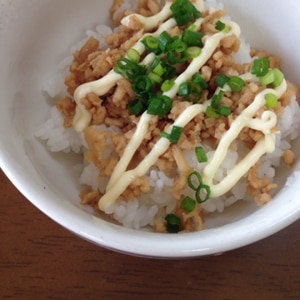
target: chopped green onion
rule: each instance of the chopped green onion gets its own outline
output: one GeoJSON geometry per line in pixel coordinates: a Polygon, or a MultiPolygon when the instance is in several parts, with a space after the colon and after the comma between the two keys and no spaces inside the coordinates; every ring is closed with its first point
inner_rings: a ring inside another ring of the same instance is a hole
{"type": "Polygon", "coordinates": [[[182,83],[181,83],[179,87],[178,94],[180,96],[187,97],[189,94],[189,84],[188,82],[184,82],[182,83]]]}
{"type": "Polygon", "coordinates": [[[157,74],[153,72],[150,72],[148,75],[148,77],[154,84],[159,83],[161,83],[163,79],[162,77],[157,74]]]}
{"type": "Polygon", "coordinates": [[[201,53],[201,49],[200,47],[192,46],[193,47],[189,47],[187,50],[187,53],[190,58],[194,58],[198,57],[201,53]]]}
{"type": "Polygon", "coordinates": [[[260,77],[260,81],[261,85],[267,86],[268,85],[272,83],[273,83],[273,82],[275,78],[275,74],[274,74],[273,70],[269,70],[266,74],[260,77]]]}
{"type": "Polygon", "coordinates": [[[156,56],[152,64],[150,69],[155,73],[161,77],[163,74],[164,79],[171,79],[175,77],[176,73],[176,68],[167,63],[158,56],[156,56]]]}
{"type": "Polygon", "coordinates": [[[190,47],[190,46],[194,46],[198,47],[203,48],[204,45],[203,44],[202,38],[204,37],[204,34],[200,32],[188,30],[188,29],[184,31],[182,37],[182,41],[185,43],[190,47]]]}
{"type": "Polygon", "coordinates": [[[202,203],[208,200],[210,196],[211,192],[210,187],[202,182],[202,178],[199,172],[198,171],[194,171],[188,176],[187,181],[188,185],[191,189],[195,191],[196,200],[198,203],[202,203]],[[196,182],[196,184],[193,183],[196,182]]]}
{"type": "Polygon", "coordinates": [[[131,48],[127,50],[126,54],[129,59],[134,62],[139,62],[140,60],[140,54],[136,49],[132,48],[131,48]]]}
{"type": "Polygon", "coordinates": [[[267,74],[269,70],[269,66],[270,64],[268,58],[264,57],[262,58],[258,58],[253,61],[253,65],[251,71],[251,73],[257,76],[257,77],[261,77],[267,74]]]}
{"type": "Polygon", "coordinates": [[[161,53],[161,51],[159,45],[159,39],[151,35],[148,35],[141,41],[144,45],[146,49],[156,54],[157,55],[161,53]]]}
{"type": "Polygon", "coordinates": [[[188,196],[184,198],[181,203],[180,207],[184,210],[188,212],[190,212],[194,211],[196,205],[196,201],[188,196]]]}
{"type": "Polygon", "coordinates": [[[282,83],[284,79],[284,75],[279,69],[275,68],[273,69],[274,77],[275,77],[273,82],[272,85],[275,88],[279,87],[282,83]]]}
{"type": "Polygon", "coordinates": [[[211,190],[209,186],[204,184],[200,184],[196,191],[196,200],[198,203],[202,203],[206,201],[210,198],[211,190]]]}
{"type": "Polygon", "coordinates": [[[219,93],[214,95],[212,98],[211,106],[214,108],[218,108],[219,107],[225,93],[223,92],[225,91],[219,91],[219,93]]]}
{"type": "Polygon", "coordinates": [[[194,103],[200,99],[202,95],[202,89],[199,83],[197,82],[191,81],[193,82],[184,82],[180,84],[178,92],[178,95],[184,97],[189,101],[194,103]]]}
{"type": "Polygon", "coordinates": [[[148,114],[154,115],[163,116],[169,113],[172,107],[172,99],[169,97],[165,95],[156,94],[150,98],[149,101],[149,105],[147,110],[148,114]]]}
{"type": "Polygon", "coordinates": [[[137,76],[134,80],[132,85],[132,89],[133,89],[137,96],[142,97],[146,94],[150,92],[153,86],[153,82],[152,81],[148,76],[144,75],[140,76],[137,76]]]}
{"type": "Polygon", "coordinates": [[[173,80],[168,79],[166,80],[165,80],[161,86],[161,90],[164,92],[166,92],[172,89],[172,88],[175,84],[175,81],[173,80]]]}
{"type": "Polygon", "coordinates": [[[165,70],[164,77],[166,79],[171,79],[175,77],[176,75],[176,69],[175,67],[170,65],[165,62],[164,61],[164,65],[166,72],[165,70]]]}
{"type": "Polygon", "coordinates": [[[197,159],[199,163],[206,162],[207,162],[208,159],[205,151],[203,148],[204,147],[199,146],[195,148],[195,152],[197,159]]]}
{"type": "Polygon", "coordinates": [[[172,43],[173,39],[172,38],[167,31],[164,31],[160,34],[159,39],[159,46],[162,52],[166,52],[167,48],[168,45],[172,43]]]}
{"type": "Polygon", "coordinates": [[[197,25],[195,24],[191,24],[188,28],[188,30],[192,31],[196,31],[197,29],[197,25]]]}
{"type": "Polygon", "coordinates": [[[225,84],[229,81],[230,78],[226,75],[222,73],[219,73],[215,79],[215,82],[217,85],[218,86],[222,88],[223,88],[225,84]]]}
{"type": "Polygon", "coordinates": [[[216,110],[217,113],[222,116],[226,117],[230,115],[231,113],[232,112],[230,107],[224,106],[219,106],[216,110]]]}
{"type": "Polygon", "coordinates": [[[162,62],[158,63],[152,70],[152,72],[153,72],[159,76],[162,76],[165,72],[166,71],[165,67],[164,67],[162,62]]]}
{"type": "Polygon", "coordinates": [[[231,76],[228,82],[227,83],[230,88],[233,92],[239,92],[244,88],[245,84],[244,80],[238,76],[231,76]]]}
{"type": "Polygon", "coordinates": [[[143,65],[141,65],[127,58],[120,58],[114,68],[114,71],[122,76],[132,80],[137,77],[137,76],[146,74],[147,70],[147,68],[143,65]]]}
{"type": "Polygon", "coordinates": [[[275,94],[271,93],[267,93],[264,97],[266,102],[266,106],[269,108],[273,108],[277,107],[278,103],[278,98],[275,94]]]}
{"type": "Polygon", "coordinates": [[[193,171],[195,172],[190,173],[187,179],[188,186],[192,189],[192,190],[197,191],[197,190],[202,183],[202,178],[199,172],[197,171],[193,171]],[[196,185],[193,183],[196,182],[196,185]]]}
{"type": "Polygon", "coordinates": [[[189,0],[175,0],[172,4],[170,8],[172,12],[174,18],[179,26],[183,26],[189,23],[194,21],[196,19],[202,17],[202,15],[189,0]]]}
{"type": "Polygon", "coordinates": [[[172,65],[174,65],[178,63],[184,63],[187,59],[188,57],[187,52],[187,48],[186,44],[182,43],[177,45],[179,46],[178,47],[168,50],[167,55],[167,61],[172,65]]]}
{"type": "Polygon", "coordinates": [[[215,25],[215,29],[220,30],[218,31],[222,31],[226,29],[226,24],[219,20],[218,20],[215,25]]]}
{"type": "Polygon", "coordinates": [[[208,84],[204,79],[199,73],[194,73],[196,74],[193,74],[192,78],[192,82],[195,83],[199,84],[202,89],[206,89],[208,88],[208,84]]]}
{"type": "Polygon", "coordinates": [[[146,110],[146,106],[141,99],[136,99],[128,104],[128,109],[130,112],[132,114],[136,116],[140,115],[141,114],[146,110]]]}
{"type": "Polygon", "coordinates": [[[275,68],[274,69],[270,69],[264,76],[260,77],[260,81],[261,85],[265,85],[265,86],[270,84],[275,88],[281,85],[282,81],[284,80],[284,76],[282,72],[279,69],[275,68]]]}
{"type": "Polygon", "coordinates": [[[192,82],[189,84],[190,88],[190,92],[187,98],[190,101],[195,103],[197,101],[201,98],[202,94],[202,90],[201,86],[198,83],[192,82]]]}
{"type": "Polygon", "coordinates": [[[213,119],[217,119],[220,118],[220,114],[218,114],[212,106],[208,106],[205,112],[205,113],[207,116],[208,117],[213,119]]]}
{"type": "Polygon", "coordinates": [[[166,228],[169,233],[178,233],[181,229],[181,221],[179,217],[178,217],[174,214],[168,214],[165,218],[166,224],[166,228]]]}
{"type": "Polygon", "coordinates": [[[165,132],[161,132],[161,136],[166,138],[172,143],[178,143],[178,142],[183,131],[183,127],[178,126],[174,125],[172,128],[171,133],[169,134],[165,132]]]}

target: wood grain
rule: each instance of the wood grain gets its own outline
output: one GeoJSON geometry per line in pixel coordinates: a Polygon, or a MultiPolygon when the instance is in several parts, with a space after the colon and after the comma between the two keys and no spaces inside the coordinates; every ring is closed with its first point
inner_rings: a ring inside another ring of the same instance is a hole
{"type": "Polygon", "coordinates": [[[300,299],[300,262],[299,258],[300,240],[300,221],[266,239],[246,247],[220,255],[188,260],[157,260],[133,257],[103,249],[77,237],[55,223],[39,211],[23,197],[0,171],[0,239],[1,243],[0,254],[0,299],[154,299],[158,297],[162,299],[261,299],[265,300],[300,299]]]}

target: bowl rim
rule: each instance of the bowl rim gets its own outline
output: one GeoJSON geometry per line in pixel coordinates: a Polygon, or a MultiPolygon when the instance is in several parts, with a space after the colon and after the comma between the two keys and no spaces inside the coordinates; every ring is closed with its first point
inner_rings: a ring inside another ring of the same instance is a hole
{"type": "MultiPolygon", "coordinates": [[[[205,229],[199,232],[172,234],[158,233],[132,229],[109,223],[94,216],[90,216],[90,221],[88,222],[69,213],[69,206],[60,207],[54,202],[45,202],[38,201],[40,196],[38,191],[33,185],[29,185],[25,178],[19,175],[17,169],[11,167],[9,162],[4,161],[4,156],[0,153],[0,167],[7,177],[26,199],[47,216],[61,226],[76,235],[94,244],[113,251],[130,255],[150,258],[173,259],[199,257],[211,255],[216,255],[251,244],[272,235],[300,219],[300,205],[295,201],[289,207],[282,210],[275,215],[271,215],[262,221],[260,230],[255,226],[246,222],[246,218],[217,228],[205,229]],[[67,218],[63,218],[61,214],[57,214],[57,209],[64,209],[60,212],[67,214],[67,218]],[[232,234],[223,234],[229,230],[232,234]],[[94,227],[96,222],[98,230],[94,227]],[[197,234],[199,238],[195,238],[197,234]]],[[[264,216],[260,208],[254,213],[264,216]]],[[[291,188],[286,190],[288,193],[291,188]]]]}

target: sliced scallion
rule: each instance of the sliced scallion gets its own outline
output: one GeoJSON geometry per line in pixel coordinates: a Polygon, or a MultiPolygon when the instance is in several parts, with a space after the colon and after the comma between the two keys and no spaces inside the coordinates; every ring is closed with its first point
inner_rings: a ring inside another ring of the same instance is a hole
{"type": "Polygon", "coordinates": [[[230,78],[226,75],[223,73],[219,73],[215,79],[215,82],[217,85],[218,86],[222,88],[223,88],[225,84],[229,81],[230,78]]]}
{"type": "Polygon", "coordinates": [[[211,190],[209,186],[204,184],[200,184],[196,191],[196,200],[198,203],[202,203],[207,201],[210,198],[211,190]]]}
{"type": "Polygon", "coordinates": [[[245,84],[244,80],[241,77],[237,76],[231,76],[229,79],[229,81],[227,83],[230,88],[233,92],[239,92],[244,88],[245,84]]]}
{"type": "Polygon", "coordinates": [[[146,106],[141,99],[136,99],[128,104],[128,109],[130,112],[132,114],[136,116],[140,115],[141,114],[146,110],[146,106]]]}
{"type": "Polygon", "coordinates": [[[265,57],[261,58],[258,58],[253,61],[252,70],[251,68],[251,73],[257,76],[257,77],[261,77],[267,74],[269,70],[269,64],[270,66],[269,59],[265,57]]]}
{"type": "Polygon", "coordinates": [[[160,35],[158,39],[159,41],[159,46],[161,50],[163,53],[166,52],[167,48],[168,45],[172,43],[173,39],[172,38],[167,31],[163,31],[160,35]]]}
{"type": "Polygon", "coordinates": [[[137,76],[134,80],[132,85],[132,89],[133,89],[137,96],[142,97],[146,94],[150,92],[153,86],[153,82],[152,81],[148,76],[144,75],[140,76],[137,76]]]}
{"type": "Polygon", "coordinates": [[[180,96],[187,97],[189,94],[189,84],[188,82],[184,82],[182,83],[181,83],[179,87],[178,94],[180,96]]]}
{"type": "Polygon", "coordinates": [[[220,115],[225,117],[229,116],[232,112],[230,107],[226,106],[219,106],[216,110],[216,112],[220,115]]]}
{"type": "Polygon", "coordinates": [[[204,37],[204,34],[200,32],[196,31],[192,31],[187,29],[187,30],[184,31],[182,37],[182,41],[188,45],[188,47],[193,46],[194,46],[198,47],[203,48],[204,45],[203,44],[202,38],[204,37]]]}
{"type": "Polygon", "coordinates": [[[172,4],[170,8],[172,12],[174,18],[179,26],[183,26],[188,24],[188,23],[192,22],[196,19],[202,17],[202,15],[189,0],[175,0],[172,4]]]}
{"type": "Polygon", "coordinates": [[[166,70],[165,67],[164,67],[162,62],[158,63],[152,70],[152,72],[153,72],[159,76],[163,76],[163,74],[164,74],[166,70]]]}
{"type": "Polygon", "coordinates": [[[194,211],[194,210],[196,206],[196,201],[190,197],[188,196],[186,196],[182,201],[180,207],[184,210],[188,212],[190,212],[194,211]]]}
{"type": "Polygon", "coordinates": [[[177,233],[181,231],[181,221],[179,217],[174,214],[168,214],[165,218],[166,224],[166,228],[169,233],[177,233]]]}
{"type": "Polygon", "coordinates": [[[157,84],[162,82],[163,80],[163,78],[157,74],[153,72],[151,72],[147,75],[150,80],[151,80],[153,84],[157,84]]]}
{"type": "Polygon", "coordinates": [[[278,97],[274,94],[272,93],[268,93],[264,96],[266,105],[269,108],[273,108],[277,107],[278,103],[278,97]]]}
{"type": "Polygon", "coordinates": [[[200,85],[200,86],[203,90],[208,88],[208,84],[204,79],[199,73],[194,73],[196,74],[193,74],[192,78],[192,82],[200,85]]]}
{"type": "Polygon", "coordinates": [[[218,108],[219,107],[225,93],[223,93],[225,92],[221,90],[220,92],[219,90],[219,93],[214,95],[212,98],[211,106],[214,108],[218,108]]]}
{"type": "Polygon", "coordinates": [[[171,133],[169,134],[165,132],[161,132],[161,136],[166,138],[172,143],[178,143],[178,142],[183,131],[183,127],[178,126],[174,125],[172,128],[171,133]]]}
{"type": "Polygon", "coordinates": [[[147,68],[143,65],[139,64],[136,62],[129,60],[131,59],[125,58],[120,58],[114,68],[114,71],[122,76],[132,80],[138,76],[146,74],[147,70],[147,68]]]}
{"type": "Polygon", "coordinates": [[[220,114],[217,113],[215,109],[211,106],[208,106],[206,109],[205,113],[207,117],[214,119],[216,119],[220,118],[220,114]]]}
{"type": "Polygon", "coordinates": [[[159,39],[151,35],[148,35],[141,41],[144,45],[147,50],[152,52],[156,54],[157,55],[161,53],[161,51],[159,45],[159,39]]]}
{"type": "Polygon", "coordinates": [[[269,70],[267,73],[259,78],[260,80],[260,84],[266,86],[270,84],[274,81],[275,75],[273,71],[274,70],[269,70]]]}
{"type": "Polygon", "coordinates": [[[272,86],[275,88],[279,87],[282,83],[284,79],[284,75],[279,69],[275,68],[273,69],[274,77],[274,82],[273,80],[272,86]]]}
{"type": "Polygon", "coordinates": [[[172,88],[175,84],[175,81],[173,80],[168,79],[164,81],[161,86],[161,90],[164,92],[167,92],[172,89],[172,88]]]}
{"type": "Polygon", "coordinates": [[[194,172],[190,173],[187,179],[188,186],[192,189],[192,190],[197,191],[197,190],[202,183],[202,178],[199,172],[197,171],[192,171],[194,172]]]}
{"type": "Polygon", "coordinates": [[[201,53],[201,48],[199,47],[193,46],[188,48],[187,49],[187,54],[190,58],[194,58],[198,57],[201,53]]]}
{"type": "Polygon", "coordinates": [[[281,85],[282,81],[283,81],[284,77],[283,73],[278,69],[276,68],[272,69],[270,69],[265,75],[260,77],[260,81],[261,85],[266,85],[264,86],[271,85],[275,88],[281,85]]]}
{"type": "Polygon", "coordinates": [[[126,54],[127,56],[131,61],[136,62],[138,63],[140,60],[140,53],[136,50],[137,49],[131,48],[127,50],[126,54]]]}
{"type": "Polygon", "coordinates": [[[174,65],[179,63],[183,63],[186,61],[187,61],[188,56],[187,52],[187,48],[186,44],[182,43],[177,47],[169,50],[168,49],[167,56],[167,60],[169,64],[174,65]]]}
{"type": "Polygon", "coordinates": [[[218,20],[215,25],[215,29],[220,30],[218,31],[222,31],[226,29],[226,24],[219,20],[218,20]]]}
{"type": "Polygon", "coordinates": [[[154,115],[163,116],[169,113],[172,107],[172,99],[169,97],[165,95],[156,94],[150,98],[149,101],[149,105],[147,110],[148,114],[154,115]]]}
{"type": "Polygon", "coordinates": [[[204,147],[198,146],[195,149],[195,151],[196,157],[199,163],[206,162],[207,162],[208,159],[205,151],[203,148],[204,147]]]}
{"type": "Polygon", "coordinates": [[[200,85],[198,83],[190,82],[189,85],[189,95],[187,96],[187,100],[191,102],[195,103],[199,100],[201,99],[202,95],[202,89],[200,85]]]}

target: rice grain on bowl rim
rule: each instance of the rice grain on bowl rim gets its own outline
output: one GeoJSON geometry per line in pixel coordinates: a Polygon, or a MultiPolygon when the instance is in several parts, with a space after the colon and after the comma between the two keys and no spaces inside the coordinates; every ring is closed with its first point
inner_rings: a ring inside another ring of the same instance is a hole
{"type": "MultiPolygon", "coordinates": [[[[247,189],[256,198],[257,191],[266,190],[263,197],[258,197],[258,202],[268,202],[270,198],[270,191],[276,187],[272,180],[283,156],[289,166],[294,160],[290,142],[297,137],[299,122],[299,107],[294,94],[293,87],[289,86],[290,93],[281,98],[281,104],[276,114],[281,117],[277,125],[275,151],[263,156],[259,165],[253,166],[247,176],[242,176],[241,180],[226,194],[211,198],[200,205],[196,203],[198,211],[190,215],[178,209],[178,204],[182,199],[181,194],[192,198],[194,193],[187,185],[186,179],[193,169],[202,174],[214,155],[216,150],[214,145],[220,141],[227,127],[235,120],[222,117],[217,127],[212,117],[206,118],[201,110],[192,130],[194,141],[191,145],[183,143],[191,141],[187,138],[168,148],[167,159],[159,159],[159,164],[152,168],[146,176],[136,182],[134,187],[127,194],[129,201],[125,198],[104,208],[105,212],[112,215],[114,219],[127,227],[138,229],[147,226],[154,226],[157,231],[166,231],[165,216],[169,214],[179,215],[186,231],[203,229],[203,220],[207,213],[223,212],[225,208],[246,197],[247,189]],[[205,149],[208,159],[208,163],[199,163],[193,153],[194,148],[199,145],[195,132],[201,137],[201,144],[205,149]],[[250,184],[257,181],[259,188],[250,184]],[[176,176],[170,176],[176,168],[176,176]],[[207,143],[202,142],[207,139],[207,143]]],[[[105,187],[116,163],[122,156],[138,122],[138,117],[123,115],[127,104],[136,98],[127,79],[119,79],[117,89],[113,95],[108,95],[106,101],[117,102],[117,107],[100,121],[101,115],[107,113],[99,103],[99,96],[91,95],[84,107],[96,110],[93,126],[87,127],[84,134],[76,131],[72,128],[76,104],[70,96],[64,98],[57,103],[62,115],[56,108],[52,108],[50,120],[37,132],[37,136],[47,141],[50,151],[74,151],[75,153],[86,152],[80,182],[91,187],[82,193],[83,202],[95,206],[105,193],[105,187]],[[99,142],[101,159],[96,158],[99,152],[90,149],[99,142]],[[99,176],[99,169],[105,176],[99,176]],[[122,124],[126,121],[126,127],[122,124]]],[[[75,61],[72,65],[75,69],[72,75],[68,75],[67,82],[68,90],[72,96],[80,84],[77,77],[86,76],[83,81],[97,80],[90,67],[92,65],[96,73],[102,71],[93,66],[103,56],[107,54],[106,50],[99,50],[97,40],[103,40],[103,36],[112,33],[110,39],[111,55],[105,58],[110,63],[104,73],[110,70],[120,56],[120,47],[123,54],[134,45],[135,40],[122,48],[122,33],[102,25],[97,28],[97,33],[88,32],[88,36],[101,36],[97,39],[90,37],[81,50],[75,54],[75,61]],[[86,69],[78,76],[76,66],[80,63],[86,69]]],[[[241,50],[233,55],[238,64],[237,69],[231,68],[232,62],[231,51],[238,45],[232,44],[225,50],[231,53],[226,53],[227,65],[223,71],[227,76],[240,75],[249,69],[254,57],[266,54],[258,52],[251,52],[247,44],[241,39],[241,50]],[[248,65],[242,66],[245,61],[248,65]]],[[[246,151],[245,145],[252,144],[261,138],[252,132],[249,140],[249,134],[243,134],[237,144],[228,149],[228,155],[216,173],[215,181],[221,182],[240,159],[236,149],[242,147],[242,152],[246,151]]],[[[214,88],[215,70],[219,70],[222,66],[218,66],[224,56],[224,52],[215,50],[215,57],[210,63],[214,66],[204,65],[199,73],[204,77],[211,87],[205,96],[207,101],[214,88]]],[[[164,129],[166,119],[161,118],[161,125],[153,124],[151,133],[153,138],[146,147],[139,150],[138,157],[144,157],[152,148],[151,142],[156,141],[164,129]]],[[[232,108],[236,118],[250,102],[243,103],[244,107],[234,107],[234,97],[241,97],[240,92],[234,94],[229,91],[230,95],[224,99],[224,105],[232,108]]],[[[175,110],[189,108],[190,102],[176,100],[179,106],[174,106],[168,117],[174,121],[181,113],[175,110]]],[[[214,24],[223,17],[221,13],[211,14],[215,17],[207,17],[208,21],[206,27],[210,35],[216,34],[214,24]]],[[[259,86],[250,82],[248,92],[259,92],[259,86]]],[[[112,12],[115,18],[120,21],[121,6],[112,12]]],[[[53,98],[62,91],[49,88],[48,92],[53,98]]],[[[270,57],[271,68],[276,68],[278,64],[277,58],[270,57]]],[[[128,40],[128,33],[125,29],[125,45],[128,40]]],[[[143,13],[154,14],[151,10],[146,11],[143,7],[143,13]]],[[[139,32],[135,30],[130,36],[138,36],[139,32]]],[[[184,132],[185,137],[191,132],[184,132]]],[[[155,8],[153,10],[159,11],[159,7],[155,8]]],[[[175,28],[175,35],[179,30],[175,28]]],[[[198,5],[203,5],[199,0],[198,5]]]]}

